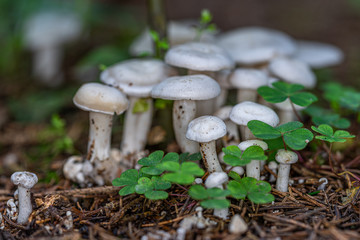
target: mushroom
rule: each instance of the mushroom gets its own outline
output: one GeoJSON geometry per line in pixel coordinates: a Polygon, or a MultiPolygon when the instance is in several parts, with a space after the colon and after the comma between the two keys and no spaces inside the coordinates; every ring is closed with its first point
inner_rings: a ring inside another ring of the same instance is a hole
{"type": "Polygon", "coordinates": [[[328,179],[324,177],[319,179],[319,183],[322,183],[318,186],[317,190],[325,190],[325,188],[328,183],[328,179]]]}
{"type": "Polygon", "coordinates": [[[237,102],[239,103],[245,101],[249,101],[256,102],[258,96],[257,89],[261,86],[267,85],[268,81],[268,77],[263,71],[254,69],[244,68],[239,68],[234,70],[234,71],[230,77],[230,82],[237,90],[237,102]]]}
{"type": "Polygon", "coordinates": [[[113,86],[125,93],[128,97],[130,102],[129,109],[126,113],[121,146],[121,152],[125,155],[135,154],[144,150],[148,134],[151,126],[153,113],[153,102],[150,96],[151,91],[154,85],[157,84],[169,76],[173,74],[172,69],[163,62],[157,59],[131,59],[111,66],[101,73],[101,81],[108,85],[113,86]],[[133,111],[135,105],[140,99],[144,99],[148,107],[147,111],[135,113],[133,111]]]}
{"type": "Polygon", "coordinates": [[[278,103],[274,103],[274,105],[278,110],[278,114],[280,121],[279,125],[296,120],[299,120],[296,118],[296,114],[294,112],[294,110],[296,111],[300,111],[304,109],[305,107],[293,104],[294,108],[293,110],[293,108],[291,103],[289,99],[286,99],[285,101],[278,103]]]}
{"type": "MultiPolygon", "coordinates": [[[[278,165],[275,161],[271,161],[268,165],[269,169],[274,173],[276,174],[277,172],[278,165]]],[[[269,180],[269,182],[275,182],[276,180],[275,176],[272,174],[271,173],[269,180]]]]}
{"type": "Polygon", "coordinates": [[[153,98],[158,98],[171,100],[175,100],[173,106],[173,125],[176,139],[178,144],[183,152],[195,153],[198,152],[198,144],[185,138],[185,136],[189,122],[195,118],[196,112],[196,105],[195,101],[200,100],[204,100],[214,98],[220,94],[220,86],[215,80],[205,75],[189,75],[187,76],[177,76],[168,78],[153,87],[151,94],[153,98]]]}
{"type": "Polygon", "coordinates": [[[245,233],[248,229],[248,226],[244,219],[239,214],[235,214],[231,219],[229,226],[229,232],[232,234],[241,234],[245,233]]]}
{"type": "Polygon", "coordinates": [[[200,151],[206,168],[209,173],[217,172],[221,172],[223,171],[217,157],[215,140],[216,140],[222,137],[226,134],[226,126],[224,122],[220,118],[213,116],[203,116],[193,120],[189,123],[188,128],[186,134],[186,138],[193,141],[199,142],[200,146],[200,151]]]}
{"type": "Polygon", "coordinates": [[[244,101],[234,106],[230,114],[230,119],[237,124],[241,126],[241,132],[242,140],[247,140],[255,138],[247,126],[247,123],[252,120],[258,120],[266,123],[274,127],[279,124],[279,119],[277,115],[273,110],[268,107],[252,102],[248,101],[244,101]]]}
{"type": "Polygon", "coordinates": [[[294,152],[289,150],[279,149],[275,157],[276,160],[279,164],[278,171],[278,175],[276,183],[276,189],[282,192],[287,192],[288,190],[289,176],[291,164],[296,163],[298,160],[298,155],[294,152]]]}
{"type": "Polygon", "coordinates": [[[27,224],[28,220],[29,217],[32,211],[31,195],[30,190],[38,181],[38,180],[37,176],[33,173],[24,171],[25,172],[16,172],[12,174],[11,179],[11,180],[13,184],[18,186],[19,198],[19,213],[17,219],[17,223],[22,225],[27,224]]]}
{"type": "MultiPolygon", "coordinates": [[[[260,180],[261,163],[260,164],[261,161],[254,159],[252,161],[246,165],[246,174],[248,177],[252,177],[258,180],[260,180]]],[[[261,147],[264,151],[268,149],[268,146],[266,142],[259,140],[248,140],[241,142],[238,146],[241,151],[245,151],[248,148],[252,146],[257,146],[261,147]]],[[[266,161],[265,159],[264,163],[266,161]]]]}
{"type": "Polygon", "coordinates": [[[33,69],[34,75],[41,81],[47,85],[55,87],[61,84],[63,79],[63,76],[60,68],[63,54],[61,48],[64,44],[72,41],[79,37],[82,27],[80,20],[74,14],[57,12],[42,12],[31,17],[28,21],[25,27],[25,33],[24,40],[27,48],[34,52],[33,69]]]}
{"type": "Polygon", "coordinates": [[[215,112],[214,115],[224,121],[224,122],[226,126],[227,133],[226,134],[222,139],[223,145],[225,147],[232,145],[236,145],[240,143],[240,138],[237,126],[235,123],[230,120],[230,113],[233,107],[231,106],[224,106],[215,112]]]}
{"type": "Polygon", "coordinates": [[[89,111],[89,119],[90,124],[89,131],[88,150],[86,158],[93,165],[96,172],[107,182],[111,182],[116,177],[117,171],[116,163],[110,159],[111,135],[113,117],[114,113],[119,114],[123,113],[128,107],[128,101],[125,95],[116,89],[99,83],[86,83],[79,88],[73,99],[74,104],[79,108],[85,111],[89,111]]]}
{"type": "Polygon", "coordinates": [[[232,72],[230,69],[223,69],[225,70],[218,71],[216,74],[216,79],[219,84],[221,88],[221,90],[220,95],[216,98],[214,108],[215,111],[218,111],[221,107],[225,105],[227,100],[228,94],[228,90],[232,88],[233,88],[229,81],[229,78],[232,72]]]}
{"type": "MultiPolygon", "coordinates": [[[[217,188],[224,189],[223,184],[224,184],[229,181],[228,176],[225,172],[212,172],[207,178],[205,182],[205,187],[209,189],[212,188],[217,188]]],[[[227,208],[225,209],[214,209],[214,215],[223,219],[227,219],[228,215],[228,210],[227,208]]]]}

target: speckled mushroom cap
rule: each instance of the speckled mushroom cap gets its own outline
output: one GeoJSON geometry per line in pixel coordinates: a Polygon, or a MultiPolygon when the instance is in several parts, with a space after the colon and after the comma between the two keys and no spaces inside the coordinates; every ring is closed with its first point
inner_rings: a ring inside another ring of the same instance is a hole
{"type": "Polygon", "coordinates": [[[272,59],[269,64],[269,69],[272,74],[281,79],[287,82],[292,83],[300,84],[308,88],[313,88],[316,84],[316,79],[315,75],[311,70],[308,64],[304,62],[297,59],[293,59],[282,57],[272,59]]]}
{"type": "Polygon", "coordinates": [[[18,185],[25,188],[29,189],[33,187],[38,181],[38,180],[37,176],[33,173],[25,171],[23,172],[16,172],[11,175],[11,180],[14,185],[18,185]]]}
{"type": "Polygon", "coordinates": [[[152,87],[156,84],[160,82],[169,76],[173,73],[173,69],[160,60],[156,59],[132,59],[114,65],[108,68],[101,73],[100,77],[101,81],[108,85],[110,85],[120,89],[122,91],[128,95],[138,97],[149,97],[152,87]]]}
{"type": "Polygon", "coordinates": [[[91,111],[96,112],[113,115],[114,113],[119,114],[123,113],[128,107],[128,101],[125,95],[117,89],[112,87],[97,83],[86,83],[79,88],[75,95],[73,99],[74,104],[79,108],[85,111],[91,111]]]}
{"type": "Polygon", "coordinates": [[[296,44],[289,36],[276,30],[259,27],[248,27],[244,28],[239,28],[221,35],[218,40],[218,44],[225,49],[234,60],[236,62],[244,65],[248,65],[266,62],[277,56],[291,56],[296,50],[296,44]]]}
{"type": "Polygon", "coordinates": [[[198,75],[177,76],[168,78],[153,87],[150,95],[154,98],[158,98],[172,100],[206,100],[211,99],[219,95],[221,90],[219,84],[213,79],[205,75],[200,74],[198,75]]]}
{"type": "Polygon", "coordinates": [[[252,146],[257,146],[261,147],[264,151],[268,149],[268,146],[266,142],[259,140],[248,140],[241,142],[238,146],[241,151],[245,151],[248,148],[252,146]]]}
{"type": "Polygon", "coordinates": [[[268,77],[267,76],[263,71],[254,69],[243,68],[239,68],[234,70],[234,71],[230,77],[230,82],[235,88],[246,89],[256,89],[260,87],[261,86],[267,85],[268,81],[268,77]]]}
{"type": "Polygon", "coordinates": [[[223,49],[218,46],[214,44],[197,42],[191,42],[173,47],[169,49],[165,56],[165,62],[170,65],[183,68],[200,71],[217,71],[231,68],[235,65],[233,61],[223,49]]]}
{"type": "Polygon", "coordinates": [[[211,188],[218,187],[227,182],[228,180],[228,175],[224,172],[212,172],[207,178],[205,182],[206,189],[207,188],[211,188]]]}
{"type": "Polygon", "coordinates": [[[187,139],[201,143],[204,143],[212,141],[218,139],[222,137],[226,134],[226,126],[224,122],[219,118],[214,116],[202,116],[200,117],[195,119],[190,122],[186,133],[186,137],[187,139]]]}
{"type": "Polygon", "coordinates": [[[280,149],[275,156],[276,161],[281,164],[292,164],[297,162],[298,160],[298,156],[295,152],[287,150],[281,149],[280,149]]]}
{"type": "MultiPolygon", "coordinates": [[[[291,106],[290,100],[288,99],[285,100],[285,101],[278,103],[274,103],[273,105],[277,108],[281,110],[287,111],[291,111],[293,110],[291,106]]],[[[300,111],[306,108],[295,104],[294,105],[295,109],[300,111]]]]}
{"type": "Polygon", "coordinates": [[[274,127],[278,125],[279,123],[279,119],[276,113],[270,108],[263,105],[248,101],[244,101],[234,106],[230,114],[230,119],[234,122],[239,125],[247,125],[248,122],[252,120],[258,120],[266,123],[274,127]]]}
{"type": "Polygon", "coordinates": [[[229,119],[231,111],[233,107],[234,106],[224,106],[222,107],[215,112],[214,115],[215,116],[223,120],[224,121],[229,119]]]}
{"type": "Polygon", "coordinates": [[[309,64],[311,68],[321,68],[330,67],[341,63],[344,59],[344,55],[342,51],[338,47],[328,44],[310,41],[297,41],[298,48],[295,57],[309,64]]]}

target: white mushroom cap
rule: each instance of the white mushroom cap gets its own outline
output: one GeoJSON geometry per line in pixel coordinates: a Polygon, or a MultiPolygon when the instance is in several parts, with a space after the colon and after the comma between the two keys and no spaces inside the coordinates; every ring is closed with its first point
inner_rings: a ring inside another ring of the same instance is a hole
{"type": "Polygon", "coordinates": [[[281,164],[292,164],[297,162],[298,160],[298,156],[295,152],[287,150],[281,149],[279,149],[275,157],[276,161],[280,163],[281,164]]]}
{"type": "Polygon", "coordinates": [[[25,188],[29,189],[33,187],[38,181],[36,174],[29,172],[26,171],[22,172],[16,172],[11,175],[11,180],[14,185],[18,185],[25,188]]]}
{"type": "Polygon", "coordinates": [[[211,188],[218,187],[227,182],[228,180],[228,175],[224,172],[212,172],[207,178],[205,182],[206,189],[207,188],[211,188]]]}
{"type": "Polygon", "coordinates": [[[235,172],[241,176],[245,173],[243,172],[245,172],[243,167],[237,166],[235,167],[234,167],[230,170],[234,172],[235,172]]]}
{"type": "Polygon", "coordinates": [[[198,142],[203,143],[209,142],[220,138],[224,136],[226,133],[226,126],[224,122],[219,118],[214,116],[203,116],[193,120],[189,123],[188,128],[186,134],[186,138],[190,140],[198,142]]]}
{"type": "Polygon", "coordinates": [[[165,56],[165,62],[170,65],[183,68],[200,71],[217,71],[234,67],[234,62],[232,60],[224,50],[216,45],[208,43],[194,42],[190,42],[170,48],[165,56]]]}
{"type": "MultiPolygon", "coordinates": [[[[289,99],[286,99],[285,101],[278,103],[274,103],[273,105],[277,108],[281,110],[288,111],[292,111],[292,109],[291,104],[289,99]]],[[[294,105],[295,109],[300,111],[306,108],[295,104],[294,105]]]]}
{"type": "Polygon", "coordinates": [[[153,87],[150,95],[154,98],[158,98],[172,100],[204,100],[211,99],[219,95],[221,90],[219,84],[213,79],[205,75],[198,74],[198,75],[177,76],[168,78],[153,87]]]}
{"type": "Polygon", "coordinates": [[[172,69],[160,60],[156,59],[132,59],[114,65],[108,68],[101,73],[100,77],[101,81],[108,85],[116,87],[120,89],[128,95],[132,96],[141,97],[149,97],[152,87],[156,84],[160,82],[172,74],[172,69]]]}
{"type": "Polygon", "coordinates": [[[50,12],[43,12],[35,15],[30,18],[27,23],[25,27],[25,43],[29,48],[38,49],[46,47],[54,46],[65,43],[71,41],[75,39],[80,35],[81,31],[82,25],[79,19],[75,15],[70,13],[50,12]]]}
{"type": "Polygon", "coordinates": [[[223,120],[224,121],[230,119],[230,114],[232,110],[233,106],[225,106],[223,107],[222,107],[215,112],[214,115],[215,116],[223,120]]]}
{"type": "Polygon", "coordinates": [[[313,88],[316,84],[316,78],[314,74],[311,70],[308,64],[304,62],[297,59],[292,59],[283,57],[279,57],[274,59],[270,61],[269,68],[270,72],[281,79],[287,82],[295,84],[300,84],[308,88],[313,88]]]}
{"type": "Polygon", "coordinates": [[[224,34],[219,37],[218,44],[226,50],[234,60],[236,62],[241,64],[248,65],[266,62],[277,56],[288,56],[293,54],[296,50],[296,44],[289,36],[276,30],[259,27],[247,27],[245,28],[239,28],[224,34]]]}
{"type": "Polygon", "coordinates": [[[248,148],[252,146],[257,146],[261,147],[264,151],[268,149],[268,146],[266,142],[259,140],[248,140],[241,142],[238,146],[241,151],[245,151],[248,148]]]}
{"type": "Polygon", "coordinates": [[[278,164],[274,161],[271,161],[268,165],[269,169],[274,170],[276,170],[278,168],[278,164]]]}
{"type": "Polygon", "coordinates": [[[96,112],[113,115],[114,113],[119,114],[125,111],[128,107],[128,101],[125,95],[118,90],[112,87],[97,83],[86,83],[81,86],[76,93],[73,99],[74,104],[79,108],[85,111],[91,111],[96,112]]]}
{"type": "Polygon", "coordinates": [[[333,45],[322,43],[310,41],[297,41],[298,50],[295,55],[296,58],[308,64],[313,68],[323,68],[333,66],[341,63],[344,59],[344,55],[342,51],[337,47],[333,45]]]}
{"type": "Polygon", "coordinates": [[[268,81],[268,77],[267,76],[264,72],[260,70],[243,68],[239,68],[235,70],[234,71],[230,77],[230,82],[234,87],[244,89],[256,89],[260,87],[261,86],[267,85],[268,81]]]}
{"type": "Polygon", "coordinates": [[[247,125],[248,122],[252,120],[258,120],[266,123],[274,127],[278,125],[279,123],[279,119],[276,113],[270,108],[263,105],[248,101],[244,101],[234,106],[230,114],[230,119],[234,122],[239,125],[247,125]]]}

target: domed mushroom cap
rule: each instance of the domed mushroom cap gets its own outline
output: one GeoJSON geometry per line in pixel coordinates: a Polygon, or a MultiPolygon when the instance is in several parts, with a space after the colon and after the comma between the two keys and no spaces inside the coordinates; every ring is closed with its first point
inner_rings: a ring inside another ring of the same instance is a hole
{"type": "Polygon", "coordinates": [[[172,100],[205,100],[214,98],[220,94],[221,89],[218,83],[213,79],[205,75],[198,74],[198,75],[177,76],[168,78],[153,87],[150,95],[154,98],[158,98],[172,100]]]}
{"type": "Polygon", "coordinates": [[[228,175],[224,172],[212,172],[207,178],[205,182],[206,189],[207,188],[211,188],[218,187],[227,182],[228,180],[228,175]]]}
{"type": "Polygon", "coordinates": [[[278,168],[278,164],[274,161],[271,161],[268,165],[269,169],[274,170],[276,170],[278,168]]]}
{"type": "Polygon", "coordinates": [[[316,78],[314,74],[311,70],[308,64],[304,62],[297,59],[292,59],[283,57],[279,57],[274,59],[270,61],[269,68],[270,72],[281,79],[287,82],[295,84],[300,84],[308,88],[313,88],[316,84],[316,78]]]}
{"type": "Polygon", "coordinates": [[[224,136],[226,133],[226,126],[224,122],[219,118],[214,116],[203,116],[193,120],[189,123],[188,128],[186,134],[186,138],[190,140],[198,142],[203,143],[209,142],[220,138],[224,136]]]}
{"type": "Polygon", "coordinates": [[[11,180],[14,185],[18,185],[25,188],[29,189],[33,187],[38,181],[36,174],[29,172],[26,171],[22,172],[16,172],[11,175],[11,180]]]}
{"type": "Polygon", "coordinates": [[[244,89],[256,89],[260,87],[261,86],[267,85],[268,81],[268,77],[267,76],[263,71],[259,70],[242,68],[237,68],[232,74],[230,78],[230,82],[234,87],[244,89]]]}
{"type": "Polygon", "coordinates": [[[125,95],[117,89],[102,84],[96,83],[86,83],[79,88],[75,95],[73,99],[74,104],[79,108],[85,111],[91,111],[96,112],[113,115],[114,113],[119,114],[125,111],[128,107],[128,101],[125,95]]]}
{"type": "Polygon", "coordinates": [[[79,36],[81,32],[82,25],[79,19],[75,15],[70,13],[50,12],[43,12],[35,15],[30,18],[27,22],[25,29],[25,45],[31,48],[41,48],[45,46],[52,46],[64,43],[73,40],[79,36]]]}
{"type": "Polygon", "coordinates": [[[190,42],[170,48],[170,50],[166,53],[165,58],[165,62],[170,65],[199,71],[217,71],[234,67],[234,63],[232,60],[224,50],[216,45],[208,43],[194,42],[190,42]]]}
{"type": "Polygon", "coordinates": [[[298,160],[298,156],[295,152],[287,150],[281,149],[280,149],[275,156],[276,161],[281,164],[292,164],[297,162],[298,160]]]}
{"type": "Polygon", "coordinates": [[[244,101],[234,106],[230,114],[230,119],[234,122],[239,125],[247,125],[248,122],[252,120],[258,120],[266,123],[274,127],[278,125],[279,123],[279,119],[276,113],[270,108],[263,105],[248,101],[244,101]]]}
{"type": "Polygon", "coordinates": [[[268,149],[268,146],[266,142],[259,140],[248,140],[241,142],[238,146],[241,151],[245,151],[248,148],[252,146],[257,146],[261,147],[264,151],[268,149]]]}
{"type": "MultiPolygon", "coordinates": [[[[285,101],[278,103],[277,103],[272,104],[277,108],[281,110],[287,111],[291,111],[293,110],[289,99],[286,99],[285,101]]],[[[295,109],[299,111],[301,111],[302,110],[306,108],[295,104],[294,105],[295,109]]]]}
{"type": "Polygon", "coordinates": [[[155,59],[134,59],[121,62],[110,67],[101,73],[100,77],[101,81],[108,85],[110,85],[120,89],[128,95],[139,97],[149,97],[152,87],[166,78],[170,75],[172,75],[172,68],[168,66],[163,62],[159,60],[155,59]]]}
{"type": "Polygon", "coordinates": [[[233,30],[220,36],[218,40],[218,44],[225,49],[234,60],[236,62],[241,64],[248,65],[266,62],[277,56],[288,56],[293,54],[296,50],[296,44],[289,36],[276,30],[259,27],[247,27],[233,30]]]}
{"type": "Polygon", "coordinates": [[[219,118],[224,121],[229,119],[231,111],[233,107],[234,106],[225,106],[223,107],[222,107],[215,112],[214,115],[215,116],[219,118]]]}
{"type": "Polygon", "coordinates": [[[328,44],[316,42],[308,41],[298,41],[297,43],[298,49],[295,55],[296,58],[307,63],[313,68],[323,68],[333,66],[341,63],[344,59],[344,55],[342,51],[338,47],[328,44]]]}

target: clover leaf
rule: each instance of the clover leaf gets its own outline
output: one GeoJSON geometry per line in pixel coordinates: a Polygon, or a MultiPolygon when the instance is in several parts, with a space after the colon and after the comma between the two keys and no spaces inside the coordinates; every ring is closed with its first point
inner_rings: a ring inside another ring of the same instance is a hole
{"type": "Polygon", "coordinates": [[[334,132],[333,128],[330,126],[326,124],[322,124],[317,127],[313,126],[311,128],[316,132],[321,134],[323,135],[318,135],[314,138],[325,141],[332,143],[333,142],[344,142],[348,139],[346,138],[354,138],[355,136],[350,134],[348,131],[342,130],[338,130],[334,132]]]}
{"type": "Polygon", "coordinates": [[[311,105],[304,110],[304,112],[312,117],[312,122],[316,125],[327,124],[334,127],[341,129],[345,129],[349,128],[351,123],[348,119],[344,118],[343,118],[338,114],[326,109],[316,106],[311,105]]]}
{"type": "Polygon", "coordinates": [[[162,174],[164,170],[160,167],[161,163],[163,162],[172,161],[176,162],[179,161],[179,155],[176,153],[169,153],[164,156],[164,152],[159,150],[152,153],[147,157],[143,158],[138,161],[138,164],[142,165],[141,172],[150,175],[158,175],[162,174]]]}
{"type": "Polygon", "coordinates": [[[161,190],[165,190],[171,188],[171,183],[162,179],[162,178],[157,176],[153,176],[151,179],[147,177],[143,177],[138,180],[138,184],[135,187],[135,192],[139,194],[144,194],[147,199],[154,200],[165,199],[168,197],[168,193],[164,191],[161,190]]]}
{"type": "Polygon", "coordinates": [[[137,170],[133,169],[129,169],[122,173],[120,177],[113,180],[112,182],[113,186],[125,186],[119,191],[119,195],[124,196],[130,194],[135,193],[135,188],[138,182],[139,178],[139,174],[137,170]]]}
{"type": "Polygon", "coordinates": [[[288,97],[291,102],[295,104],[303,107],[308,106],[314,102],[317,101],[317,97],[311,93],[307,92],[301,92],[304,88],[304,86],[297,84],[293,84],[282,82],[275,82],[271,85],[274,87],[263,86],[258,88],[258,93],[267,101],[271,103],[279,103],[285,101],[288,97]]]}
{"type": "Polygon", "coordinates": [[[243,152],[238,148],[240,147],[233,145],[235,146],[229,146],[225,148],[222,149],[225,154],[223,158],[225,163],[226,163],[232,166],[242,166],[246,165],[252,161],[253,160],[265,160],[268,158],[264,155],[264,151],[261,147],[257,146],[252,146],[248,148],[244,151],[243,152]]]}
{"type": "Polygon", "coordinates": [[[275,199],[273,195],[269,193],[271,190],[271,185],[268,183],[264,181],[259,181],[254,178],[250,177],[245,177],[239,180],[233,180],[228,183],[227,188],[230,192],[231,196],[232,196],[237,199],[245,199],[246,197],[254,203],[258,204],[262,204],[271,202],[275,199]]]}
{"type": "Polygon", "coordinates": [[[162,176],[163,179],[170,182],[181,184],[190,184],[194,182],[195,178],[195,176],[199,176],[200,177],[204,175],[204,170],[199,167],[196,163],[192,162],[185,162],[181,164],[177,162],[166,162],[162,163],[162,169],[163,169],[172,173],[167,173],[162,176]]]}
{"type": "Polygon", "coordinates": [[[201,152],[191,154],[187,152],[183,153],[181,153],[179,157],[179,162],[182,163],[188,161],[198,161],[202,159],[202,157],[200,153],[201,152]]]}
{"type": "Polygon", "coordinates": [[[214,188],[206,189],[201,185],[192,185],[189,190],[189,194],[192,198],[196,200],[201,200],[200,205],[205,208],[216,209],[222,209],[226,208],[230,206],[230,201],[224,198],[230,194],[230,190],[225,190],[218,188],[214,188]]]}

